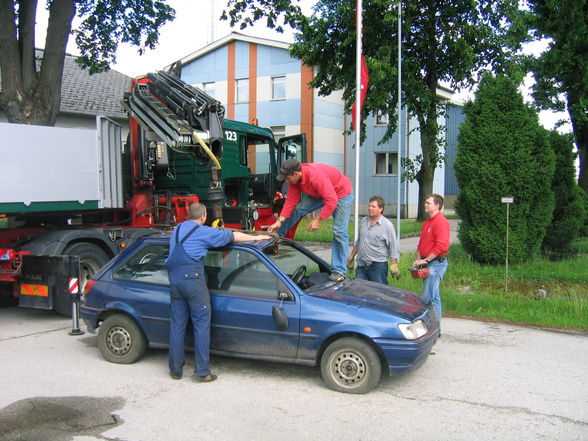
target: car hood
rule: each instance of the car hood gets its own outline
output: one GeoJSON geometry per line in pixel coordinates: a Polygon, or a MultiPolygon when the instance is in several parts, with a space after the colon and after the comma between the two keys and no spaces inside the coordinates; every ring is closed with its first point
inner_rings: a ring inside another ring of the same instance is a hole
{"type": "Polygon", "coordinates": [[[408,319],[414,319],[422,315],[427,308],[420,294],[399,288],[368,281],[355,279],[346,279],[345,281],[335,284],[327,285],[322,289],[317,289],[307,294],[317,297],[356,305],[362,307],[366,307],[378,309],[404,317],[408,319]]]}

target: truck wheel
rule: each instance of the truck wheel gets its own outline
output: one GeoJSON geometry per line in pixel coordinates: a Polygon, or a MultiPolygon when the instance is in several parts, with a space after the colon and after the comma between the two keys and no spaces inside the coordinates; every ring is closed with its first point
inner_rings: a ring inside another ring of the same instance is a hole
{"type": "Polygon", "coordinates": [[[367,343],[359,339],[346,337],[337,340],[330,344],[325,351],[321,359],[321,370],[322,376],[327,385],[332,389],[341,392],[359,394],[367,393],[376,386],[380,378],[381,372],[381,365],[380,360],[375,350],[367,343]]]}
{"type": "Polygon", "coordinates": [[[123,314],[115,314],[108,317],[98,328],[98,346],[104,358],[109,362],[123,364],[131,364],[141,358],[145,352],[147,347],[147,340],[143,332],[133,319],[123,314]]]}
{"type": "MultiPolygon", "coordinates": [[[[72,255],[80,257],[80,276],[79,280],[80,292],[82,292],[87,282],[102,266],[108,262],[109,258],[107,254],[99,246],[89,243],[80,242],[69,246],[64,250],[64,255],[72,255]]],[[[57,291],[54,300],[54,309],[58,314],[66,316],[71,316],[71,304],[67,288],[62,291],[57,291]]]]}

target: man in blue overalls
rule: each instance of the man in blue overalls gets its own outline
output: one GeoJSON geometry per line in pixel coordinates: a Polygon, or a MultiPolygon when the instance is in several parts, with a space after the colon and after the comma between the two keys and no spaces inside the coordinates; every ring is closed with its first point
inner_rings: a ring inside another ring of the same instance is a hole
{"type": "Polygon", "coordinates": [[[205,205],[195,202],[189,206],[189,221],[177,225],[170,237],[170,250],[166,265],[168,270],[170,285],[170,315],[169,360],[170,376],[174,379],[181,379],[185,359],[184,348],[185,335],[188,318],[192,319],[194,338],[194,352],[195,372],[198,380],[205,382],[214,381],[218,376],[211,374],[209,362],[210,326],[211,314],[210,301],[203,261],[208,249],[223,246],[233,241],[238,242],[269,240],[272,236],[264,235],[253,235],[205,226],[207,214],[205,205]]]}

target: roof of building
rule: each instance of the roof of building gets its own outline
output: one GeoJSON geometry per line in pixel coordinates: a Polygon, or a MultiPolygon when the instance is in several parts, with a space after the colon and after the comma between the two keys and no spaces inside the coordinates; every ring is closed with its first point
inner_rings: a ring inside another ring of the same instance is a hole
{"type": "MultiPolygon", "coordinates": [[[[180,59],[179,62],[184,65],[195,59],[199,58],[205,54],[225,45],[233,41],[240,41],[281,48],[282,49],[289,49],[291,43],[284,42],[276,40],[250,36],[239,32],[232,32],[226,36],[209,44],[202,48],[180,59]]],[[[172,65],[164,67],[165,71],[172,65]]]]}
{"type": "Polygon", "coordinates": [[[65,58],[63,75],[60,112],[81,115],[103,115],[116,118],[126,118],[126,112],[120,104],[125,92],[129,91],[131,78],[126,75],[111,69],[107,72],[90,75],[87,70],[82,69],[75,61],[76,57],[68,54],[65,58]]]}

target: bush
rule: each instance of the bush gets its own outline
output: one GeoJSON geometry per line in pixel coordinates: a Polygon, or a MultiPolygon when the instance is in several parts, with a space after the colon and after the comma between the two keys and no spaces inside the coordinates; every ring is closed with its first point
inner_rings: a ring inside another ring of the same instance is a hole
{"type": "Polygon", "coordinates": [[[543,242],[543,248],[547,250],[563,251],[568,248],[569,244],[581,234],[586,216],[585,204],[575,178],[576,172],[574,164],[575,156],[572,136],[560,134],[552,130],[549,134],[549,141],[555,156],[556,164],[552,187],[555,197],[555,206],[552,219],[543,242]]]}
{"type": "Polygon", "coordinates": [[[514,197],[514,204],[509,207],[509,259],[514,263],[530,259],[537,254],[552,218],[554,199],[551,187],[554,170],[554,155],[549,145],[546,130],[540,127],[536,113],[526,105],[512,80],[504,76],[494,77],[489,74],[482,78],[474,101],[466,104],[465,109],[466,118],[460,129],[455,167],[456,175],[461,192],[457,197],[456,209],[461,221],[458,235],[463,246],[476,262],[495,264],[504,262],[506,243],[506,206],[501,201],[501,197],[514,197]]]}

